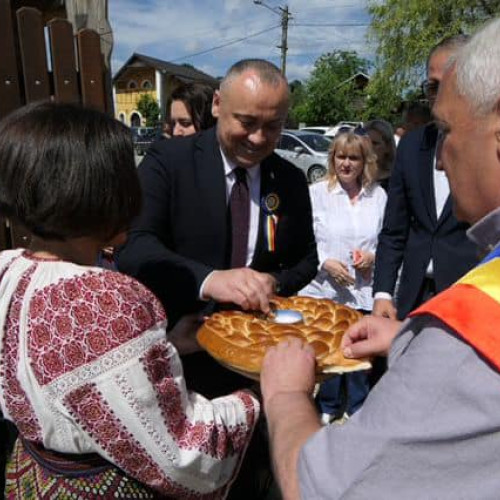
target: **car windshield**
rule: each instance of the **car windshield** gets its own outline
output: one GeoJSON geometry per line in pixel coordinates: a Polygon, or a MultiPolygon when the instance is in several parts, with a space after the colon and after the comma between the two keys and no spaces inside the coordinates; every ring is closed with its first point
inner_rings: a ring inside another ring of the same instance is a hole
{"type": "Polygon", "coordinates": [[[312,150],[319,152],[327,152],[330,144],[330,141],[323,136],[318,134],[314,134],[304,134],[299,136],[301,140],[309,146],[312,150]]]}

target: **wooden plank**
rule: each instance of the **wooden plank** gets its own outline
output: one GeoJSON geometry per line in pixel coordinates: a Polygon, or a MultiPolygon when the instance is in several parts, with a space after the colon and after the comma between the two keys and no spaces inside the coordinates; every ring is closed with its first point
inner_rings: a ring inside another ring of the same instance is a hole
{"type": "Polygon", "coordinates": [[[46,56],[45,41],[41,11],[30,7],[23,7],[17,11],[18,28],[25,92],[26,98],[26,102],[31,102],[50,98],[50,83],[46,64],[47,60],[46,56]]]}
{"type": "Polygon", "coordinates": [[[81,90],[82,94],[82,103],[86,106],[94,108],[104,112],[106,111],[104,84],[104,68],[103,59],[100,48],[100,37],[95,31],[84,29],[79,31],[77,35],[81,90]]]}
{"type": "Polygon", "coordinates": [[[53,76],[55,100],[59,102],[80,102],[74,45],[74,41],[72,25],[66,20],[60,19],[56,19],[48,23],[53,76]]]}
{"type": "Polygon", "coordinates": [[[17,62],[17,55],[16,44],[14,38],[14,27],[12,23],[12,13],[10,4],[10,0],[0,0],[0,52],[1,56],[0,61],[0,119],[23,104],[19,79],[19,70],[17,62]]]}

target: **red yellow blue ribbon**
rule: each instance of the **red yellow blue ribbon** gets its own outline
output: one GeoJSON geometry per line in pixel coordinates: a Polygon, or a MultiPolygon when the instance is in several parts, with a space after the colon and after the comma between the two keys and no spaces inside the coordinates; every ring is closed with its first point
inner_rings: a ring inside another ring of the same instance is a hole
{"type": "Polygon", "coordinates": [[[270,252],[275,252],[276,248],[276,230],[278,222],[278,216],[274,214],[270,214],[266,216],[266,234],[267,250],[270,252]]]}

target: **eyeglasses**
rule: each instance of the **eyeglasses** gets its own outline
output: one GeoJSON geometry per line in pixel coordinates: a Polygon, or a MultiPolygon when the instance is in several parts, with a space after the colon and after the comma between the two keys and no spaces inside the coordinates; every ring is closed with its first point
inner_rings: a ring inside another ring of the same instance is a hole
{"type": "Polygon", "coordinates": [[[337,136],[344,133],[353,133],[354,135],[361,136],[368,136],[368,132],[365,128],[361,126],[357,126],[354,128],[347,126],[343,126],[338,129],[338,130],[335,136],[337,136]]]}
{"type": "Polygon", "coordinates": [[[365,128],[361,126],[356,126],[352,131],[355,135],[362,136],[368,136],[368,132],[365,128]]]}
{"type": "Polygon", "coordinates": [[[433,80],[425,80],[422,84],[422,89],[423,91],[426,96],[432,95],[436,95],[438,91],[440,83],[439,81],[433,80]]]}

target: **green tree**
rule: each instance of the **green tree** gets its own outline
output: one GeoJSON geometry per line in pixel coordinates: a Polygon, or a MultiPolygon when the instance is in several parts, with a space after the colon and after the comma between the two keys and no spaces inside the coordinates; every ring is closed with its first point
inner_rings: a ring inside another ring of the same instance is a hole
{"type": "Polygon", "coordinates": [[[156,126],[158,122],[160,110],[159,105],[155,98],[149,93],[146,93],[141,95],[137,102],[137,109],[145,119],[146,122],[146,126],[151,127],[156,126]]]}
{"type": "Polygon", "coordinates": [[[445,37],[460,33],[469,33],[486,20],[500,13],[500,0],[368,0],[368,10],[372,17],[369,36],[377,44],[376,71],[371,80],[367,90],[370,97],[366,115],[387,116],[408,89],[415,90],[425,76],[425,63],[430,50],[436,43],[445,37]]]}
{"type": "Polygon", "coordinates": [[[368,62],[360,57],[353,51],[344,51],[336,50],[332,52],[324,54],[317,59],[309,79],[305,83],[303,94],[293,104],[291,111],[292,118],[297,122],[304,122],[310,124],[334,124],[341,120],[358,120],[361,112],[363,91],[357,88],[356,81],[351,77],[361,72],[366,73],[368,66],[368,62]]]}
{"type": "Polygon", "coordinates": [[[290,95],[290,112],[286,124],[286,128],[298,128],[299,122],[294,115],[293,110],[297,108],[301,104],[305,98],[305,91],[303,83],[299,80],[294,80],[289,83],[290,95]]]}

